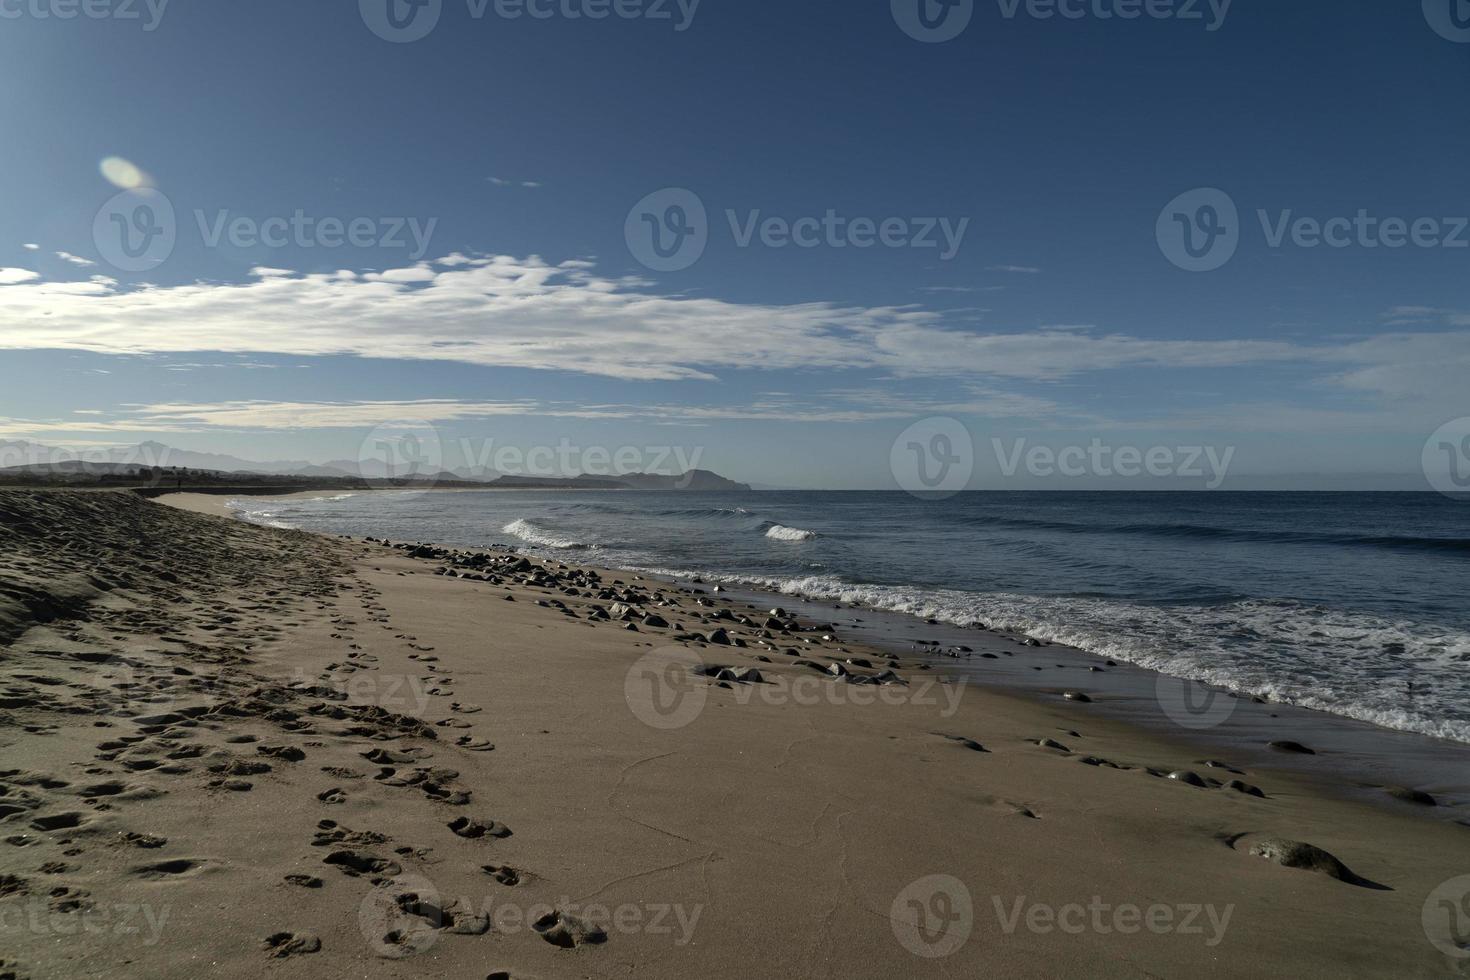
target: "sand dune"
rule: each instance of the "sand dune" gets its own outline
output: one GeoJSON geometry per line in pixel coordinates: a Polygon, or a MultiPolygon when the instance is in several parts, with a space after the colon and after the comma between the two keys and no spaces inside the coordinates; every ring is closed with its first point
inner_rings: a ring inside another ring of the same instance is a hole
{"type": "Polygon", "coordinates": [[[1443,976],[1466,972],[1434,890],[1470,868],[1470,828],[1418,816],[1410,804],[1348,801],[1285,773],[1243,767],[1094,717],[1083,700],[1029,701],[945,682],[927,663],[863,648],[837,635],[689,587],[496,551],[473,555],[264,529],[114,493],[0,491],[0,972],[29,977],[660,977],[1443,976]]]}

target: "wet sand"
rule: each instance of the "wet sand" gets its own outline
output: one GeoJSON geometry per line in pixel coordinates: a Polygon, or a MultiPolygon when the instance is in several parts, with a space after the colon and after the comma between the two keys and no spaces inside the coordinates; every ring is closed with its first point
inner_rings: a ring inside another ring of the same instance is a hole
{"type": "Polygon", "coordinates": [[[20,977],[657,977],[1448,976],[1468,974],[1470,880],[1470,827],[1323,785],[1326,779],[1231,756],[1234,746],[1143,729],[1060,687],[1025,698],[967,683],[932,657],[859,642],[864,632],[774,613],[703,589],[499,552],[453,554],[263,528],[114,493],[0,491],[0,960],[20,977]]]}

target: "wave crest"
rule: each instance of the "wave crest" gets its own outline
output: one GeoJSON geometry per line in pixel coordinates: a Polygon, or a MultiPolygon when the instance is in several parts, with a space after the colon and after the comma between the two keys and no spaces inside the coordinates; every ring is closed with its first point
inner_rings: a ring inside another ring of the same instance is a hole
{"type": "Polygon", "coordinates": [[[819,536],[816,532],[808,530],[784,526],[779,524],[774,524],[765,531],[765,537],[775,540],[788,541],[804,541],[814,539],[819,536]]]}
{"type": "Polygon", "coordinates": [[[501,531],[534,545],[556,549],[588,549],[594,547],[587,543],[557,535],[538,526],[524,519],[518,519],[505,525],[501,531]]]}

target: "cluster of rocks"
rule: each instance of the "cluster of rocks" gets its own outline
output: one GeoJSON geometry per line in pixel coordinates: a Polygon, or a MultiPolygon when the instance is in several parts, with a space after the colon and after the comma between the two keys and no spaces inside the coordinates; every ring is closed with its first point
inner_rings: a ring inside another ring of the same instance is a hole
{"type": "MultiPolygon", "coordinates": [[[[510,548],[495,546],[486,550],[465,550],[370,538],[366,541],[401,551],[410,557],[436,562],[434,574],[505,586],[515,585],[552,592],[581,602],[574,607],[555,595],[535,599],[536,605],[557,610],[564,616],[593,623],[620,623],[626,631],[669,630],[669,639],[681,643],[745,649],[760,648],[794,658],[803,657],[801,647],[818,647],[839,642],[833,624],[803,624],[781,607],[743,612],[710,597],[696,577],[688,588],[655,588],[619,579],[607,580],[595,569],[532,560],[510,548]],[[683,614],[695,617],[699,627],[680,621],[683,614]]],[[[836,681],[854,684],[904,684],[895,669],[902,665],[891,658],[883,669],[864,659],[828,657],[829,664],[810,659],[794,659],[794,666],[808,667],[836,681]]],[[[706,675],[721,683],[762,683],[764,679],[757,668],[713,667],[706,675]]],[[[772,662],[768,656],[755,655],[756,661],[772,662]]],[[[716,594],[724,591],[716,584],[709,591],[716,594]]],[[[508,591],[503,598],[515,600],[508,591]]]]}

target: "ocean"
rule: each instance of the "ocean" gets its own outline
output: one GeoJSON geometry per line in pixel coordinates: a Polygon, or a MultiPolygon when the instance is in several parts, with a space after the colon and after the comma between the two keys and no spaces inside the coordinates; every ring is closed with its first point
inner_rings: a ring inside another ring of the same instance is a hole
{"type": "Polygon", "coordinates": [[[462,546],[513,545],[529,553],[665,575],[763,588],[795,596],[855,603],[960,625],[980,622],[1170,674],[1403,731],[1470,743],[1470,503],[1430,493],[1147,493],[977,492],[931,501],[896,492],[800,492],[694,493],[587,491],[410,492],[356,493],[321,499],[241,499],[231,505],[249,520],[317,531],[462,546]]]}

